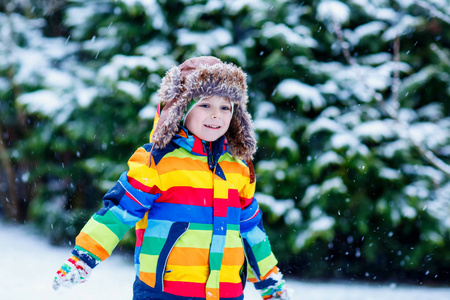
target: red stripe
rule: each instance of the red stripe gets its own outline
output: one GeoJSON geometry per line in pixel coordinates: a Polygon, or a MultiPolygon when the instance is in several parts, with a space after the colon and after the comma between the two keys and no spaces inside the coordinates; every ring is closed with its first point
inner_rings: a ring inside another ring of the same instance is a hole
{"type": "Polygon", "coordinates": [[[240,202],[242,210],[243,209],[249,206],[253,201],[253,196],[252,198],[248,198],[240,197],[240,202]]]}
{"type": "Polygon", "coordinates": [[[227,209],[228,199],[223,199],[217,198],[215,199],[214,200],[214,216],[217,217],[226,217],[227,215],[227,209]]]}
{"type": "MultiPolygon", "coordinates": [[[[177,187],[170,187],[167,191],[161,192],[161,197],[155,200],[155,202],[161,202],[177,204],[192,205],[204,207],[213,207],[213,189],[197,188],[182,186],[177,187]]],[[[240,208],[240,200],[238,194],[238,190],[234,189],[230,189],[228,192],[228,199],[218,199],[221,206],[225,203],[226,207],[233,207],[240,208]]]]}
{"type": "Polygon", "coordinates": [[[194,139],[194,144],[192,148],[192,152],[199,154],[206,155],[208,154],[204,151],[204,148],[201,140],[195,136],[194,135],[195,141],[194,139]]]}
{"type": "Polygon", "coordinates": [[[145,229],[136,229],[136,247],[141,247],[143,242],[144,232],[145,234],[145,229]]]}
{"type": "Polygon", "coordinates": [[[143,184],[137,180],[129,176],[127,176],[128,181],[130,185],[134,188],[144,192],[152,194],[156,194],[161,193],[160,189],[156,186],[149,187],[143,184]]]}
{"type": "Polygon", "coordinates": [[[232,298],[241,296],[243,293],[243,288],[242,283],[232,283],[222,282],[219,284],[220,290],[220,298],[232,298]]]}
{"type": "Polygon", "coordinates": [[[205,207],[212,207],[213,201],[213,189],[207,189],[188,187],[173,187],[162,193],[160,197],[154,202],[162,202],[178,204],[193,205],[205,207]]]}
{"type": "Polygon", "coordinates": [[[195,283],[191,282],[173,281],[168,281],[164,280],[164,292],[175,295],[187,297],[200,297],[205,298],[206,296],[205,291],[206,283],[195,283]]]}

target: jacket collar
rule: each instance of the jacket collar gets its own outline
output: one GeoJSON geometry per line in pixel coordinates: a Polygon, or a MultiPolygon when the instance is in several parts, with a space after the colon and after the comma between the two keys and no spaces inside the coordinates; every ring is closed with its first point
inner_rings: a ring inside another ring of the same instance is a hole
{"type": "Polygon", "coordinates": [[[207,142],[202,140],[187,130],[184,126],[180,126],[179,132],[173,137],[172,142],[186,150],[191,153],[195,155],[207,156],[206,149],[208,145],[213,155],[219,155],[219,156],[228,151],[227,143],[225,136],[220,137],[219,139],[213,142],[207,142]]]}

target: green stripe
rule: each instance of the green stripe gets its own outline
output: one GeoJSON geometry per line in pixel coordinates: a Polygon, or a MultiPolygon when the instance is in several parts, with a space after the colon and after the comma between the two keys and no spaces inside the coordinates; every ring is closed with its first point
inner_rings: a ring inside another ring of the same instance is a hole
{"type": "Polygon", "coordinates": [[[75,245],[74,249],[78,250],[83,253],[84,252],[86,252],[96,260],[99,261],[101,261],[101,259],[95,255],[83,248],[77,245],[75,245]]]}
{"type": "Polygon", "coordinates": [[[259,243],[251,247],[257,261],[260,262],[272,254],[270,245],[266,238],[266,240],[259,243]]]}
{"type": "Polygon", "coordinates": [[[153,255],[159,255],[166,241],[167,240],[163,238],[151,237],[144,237],[142,246],[141,251],[142,254],[153,255]]]}
{"type": "Polygon", "coordinates": [[[210,253],[209,259],[210,261],[210,269],[213,270],[220,270],[221,268],[222,261],[223,257],[223,253],[210,253]]]}
{"type": "Polygon", "coordinates": [[[245,164],[244,162],[240,160],[235,158],[227,152],[219,158],[219,163],[225,161],[235,163],[241,164],[241,165],[245,166],[245,164]]]}
{"type": "Polygon", "coordinates": [[[179,148],[179,149],[174,150],[163,157],[167,158],[169,157],[184,158],[188,158],[199,161],[207,163],[207,158],[206,156],[202,156],[194,155],[188,152],[184,149],[183,148],[179,148]]]}
{"type": "Polygon", "coordinates": [[[209,224],[195,223],[190,223],[189,228],[191,230],[205,230],[212,231],[213,229],[213,224],[209,224]]]}
{"type": "Polygon", "coordinates": [[[103,224],[109,228],[117,237],[120,241],[124,235],[131,227],[131,226],[125,224],[120,221],[112,212],[108,210],[104,215],[102,215],[94,214],[93,219],[102,224],[103,224]]]}
{"type": "Polygon", "coordinates": [[[240,228],[238,224],[227,224],[227,230],[229,230],[238,231],[239,233],[240,228]]]}
{"type": "Polygon", "coordinates": [[[202,230],[193,230],[189,229],[179,240],[176,245],[178,246],[176,247],[185,247],[196,248],[209,249],[211,244],[212,236],[212,231],[202,230]]]}

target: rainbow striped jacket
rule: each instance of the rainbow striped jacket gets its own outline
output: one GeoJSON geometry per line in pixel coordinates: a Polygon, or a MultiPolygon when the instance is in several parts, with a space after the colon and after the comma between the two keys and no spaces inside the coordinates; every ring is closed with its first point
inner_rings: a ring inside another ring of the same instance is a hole
{"type": "Polygon", "coordinates": [[[77,237],[73,254],[81,258],[92,267],[109,256],[127,230],[135,225],[136,233],[134,299],[243,299],[243,289],[247,280],[254,282],[262,280],[274,270],[277,263],[262,225],[262,216],[254,196],[255,183],[250,183],[249,167],[243,162],[228,154],[224,137],[212,143],[207,143],[190,134],[183,127],[166,148],[153,150],[150,158],[151,143],[140,147],[128,161],[129,171],[123,173],[117,183],[104,197],[104,207],[91,217],[77,237]]]}

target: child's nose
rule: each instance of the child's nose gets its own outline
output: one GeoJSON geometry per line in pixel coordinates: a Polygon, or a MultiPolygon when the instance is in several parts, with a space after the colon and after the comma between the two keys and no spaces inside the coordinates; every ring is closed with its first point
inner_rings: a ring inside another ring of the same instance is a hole
{"type": "Polygon", "coordinates": [[[211,116],[213,118],[219,118],[221,117],[220,110],[221,109],[213,109],[211,116]]]}

